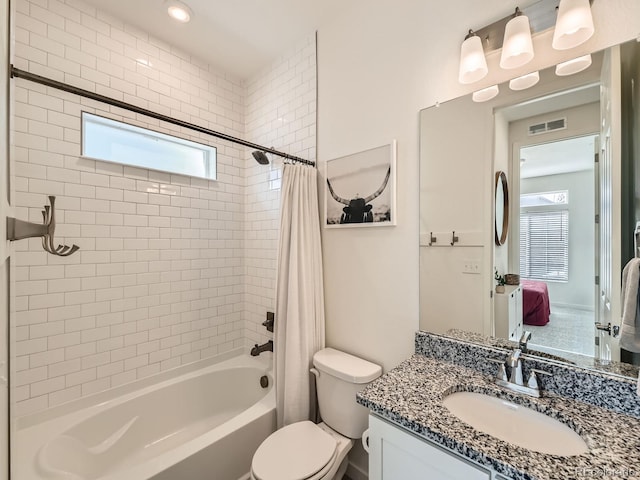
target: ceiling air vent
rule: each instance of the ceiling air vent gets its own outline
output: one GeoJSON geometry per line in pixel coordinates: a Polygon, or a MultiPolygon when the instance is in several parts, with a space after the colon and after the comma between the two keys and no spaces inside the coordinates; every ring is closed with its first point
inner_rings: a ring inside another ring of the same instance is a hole
{"type": "Polygon", "coordinates": [[[557,119],[541,123],[530,125],[528,129],[528,135],[538,135],[543,133],[547,133],[553,131],[565,129],[567,128],[566,122],[566,118],[557,119]]]}

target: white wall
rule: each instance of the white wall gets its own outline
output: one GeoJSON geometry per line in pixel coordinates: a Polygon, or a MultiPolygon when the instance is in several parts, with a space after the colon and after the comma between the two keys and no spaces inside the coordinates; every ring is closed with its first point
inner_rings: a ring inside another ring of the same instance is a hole
{"type": "Polygon", "coordinates": [[[572,173],[522,179],[521,184],[521,194],[562,190],[568,190],[569,200],[569,281],[565,283],[559,282],[547,282],[551,304],[565,306],[587,310],[593,310],[595,289],[594,283],[595,273],[594,261],[588,261],[595,257],[594,202],[594,172],[592,170],[572,173]]]}
{"type": "MultiPolygon", "coordinates": [[[[354,0],[338,20],[318,29],[318,157],[321,168],[327,160],[382,144],[394,138],[398,141],[398,224],[395,228],[324,230],[323,237],[327,331],[327,344],[380,363],[387,370],[413,353],[413,334],[419,327],[419,110],[432,105],[540,68],[634,38],[640,33],[640,3],[635,0],[596,0],[593,5],[596,33],[593,38],[573,52],[551,52],[549,34],[535,38],[537,56],[533,63],[516,71],[499,71],[496,54],[490,58],[490,75],[476,86],[462,86],[456,83],[460,45],[468,28],[480,28],[511,13],[513,7],[500,0],[491,0],[481,3],[471,0],[458,1],[453,9],[450,4],[408,0],[402,2],[354,0]]],[[[362,469],[366,469],[366,459],[353,459],[362,469]]],[[[446,272],[429,265],[435,276],[446,272]]]]}
{"type": "MultiPolygon", "coordinates": [[[[593,170],[570,173],[520,179],[519,194],[569,189],[569,283],[547,282],[551,303],[589,310],[594,309],[594,295],[595,263],[584,259],[595,258],[595,227],[594,223],[595,205],[595,182],[593,170]]],[[[513,155],[518,157],[519,148],[529,145],[553,142],[568,138],[598,133],[600,120],[600,104],[596,102],[512,122],[509,127],[509,148],[513,150],[513,155]],[[554,118],[563,117],[567,118],[567,129],[538,135],[534,137],[528,136],[528,126],[549,119],[551,114],[554,118]]],[[[514,218],[511,224],[511,237],[517,247],[519,243],[519,202],[514,201],[512,212],[514,218]]],[[[585,160],[593,165],[593,153],[585,160]]],[[[513,270],[517,271],[516,262],[513,262],[513,270]]]]}
{"type": "MultiPolygon", "coordinates": [[[[58,243],[77,243],[82,250],[68,258],[56,258],[43,251],[38,238],[16,244],[16,415],[33,412],[243,345],[242,294],[243,149],[179,128],[17,78],[15,82],[15,116],[14,120],[16,216],[40,223],[40,211],[50,193],[57,196],[58,243]],[[218,146],[218,182],[196,179],[80,158],[80,111],[88,111],[218,146]]],[[[209,70],[208,66],[81,2],[16,1],[14,65],[20,68],[160,112],[235,135],[243,133],[244,91],[240,81],[209,70]],[[139,63],[138,58],[152,64],[151,68],[139,63]]]]}
{"type": "MultiPolygon", "coordinates": [[[[246,83],[247,92],[245,114],[246,140],[313,161],[316,155],[316,53],[315,34],[312,34],[284,53],[267,68],[246,83]]],[[[265,319],[265,311],[274,311],[277,250],[279,231],[280,186],[282,169],[282,158],[269,155],[271,162],[268,166],[259,165],[250,157],[245,171],[246,191],[245,224],[245,250],[244,255],[246,268],[245,321],[245,338],[248,347],[274,337],[261,324],[265,319]]]]}
{"type": "MultiPolygon", "coordinates": [[[[260,325],[272,300],[279,196],[279,167],[258,167],[246,148],[23,80],[15,79],[14,128],[16,217],[41,222],[40,212],[48,194],[57,195],[57,242],[80,245],[81,250],[71,257],[57,258],[45,253],[37,239],[16,243],[16,415],[27,414],[207,357],[266,340],[268,332],[260,325]],[[80,158],[80,111],[87,111],[207,143],[218,147],[218,181],[208,181],[80,158]]],[[[266,142],[292,154],[308,157],[315,153],[315,42],[312,34],[247,83],[237,80],[81,1],[16,0],[15,66],[231,135],[266,142]],[[278,129],[273,123],[283,118],[278,129]]]]}
{"type": "Polygon", "coordinates": [[[640,33],[640,3],[633,0],[595,1],[593,7],[597,33],[588,42],[571,52],[551,52],[549,34],[541,34],[534,39],[538,55],[532,64],[515,71],[499,71],[496,54],[489,57],[490,75],[476,86],[463,86],[456,83],[460,44],[468,28],[479,28],[509,14],[512,9],[499,0],[491,0],[480,5],[471,0],[460,2],[455,9],[445,3],[436,4],[413,0],[401,2],[376,2],[354,1],[339,19],[318,30],[318,157],[320,162],[385,143],[394,138],[398,140],[398,224],[395,228],[328,230],[323,231],[326,304],[327,308],[327,343],[378,362],[388,370],[413,352],[413,331],[418,330],[418,239],[419,169],[418,110],[532,70],[545,67],[579,54],[598,50],[633,38],[640,33]]]}
{"type": "Polygon", "coordinates": [[[484,227],[490,222],[491,212],[483,206],[491,200],[485,196],[493,190],[493,173],[486,168],[485,158],[491,158],[491,134],[492,130],[491,109],[473,102],[467,96],[420,112],[420,203],[420,235],[433,233],[437,240],[433,247],[421,239],[420,254],[420,306],[420,325],[429,325],[429,332],[444,333],[452,327],[484,334],[483,302],[488,300],[492,283],[488,281],[491,267],[485,264],[488,255],[486,245],[493,245],[493,230],[484,227]],[[475,261],[481,269],[480,274],[464,274],[464,264],[475,261]],[[455,246],[449,246],[454,230],[459,240],[455,246]]]}

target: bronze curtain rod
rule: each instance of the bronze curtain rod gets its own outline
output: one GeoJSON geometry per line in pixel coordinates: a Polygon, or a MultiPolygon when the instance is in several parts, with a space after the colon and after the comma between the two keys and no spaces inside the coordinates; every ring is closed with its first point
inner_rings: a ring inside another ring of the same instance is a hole
{"type": "Polygon", "coordinates": [[[269,148],[222,133],[171,117],[93,92],[19,69],[11,65],[10,68],[10,77],[24,79],[50,87],[87,98],[163,121],[241,145],[257,150],[273,154],[292,161],[315,166],[315,162],[269,148]]]}

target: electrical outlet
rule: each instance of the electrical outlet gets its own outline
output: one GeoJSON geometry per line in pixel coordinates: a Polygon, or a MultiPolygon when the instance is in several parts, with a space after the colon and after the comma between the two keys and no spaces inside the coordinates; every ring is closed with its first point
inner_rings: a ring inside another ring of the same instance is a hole
{"type": "Polygon", "coordinates": [[[481,272],[480,261],[474,260],[464,260],[463,263],[463,268],[462,272],[466,274],[480,274],[481,272]]]}

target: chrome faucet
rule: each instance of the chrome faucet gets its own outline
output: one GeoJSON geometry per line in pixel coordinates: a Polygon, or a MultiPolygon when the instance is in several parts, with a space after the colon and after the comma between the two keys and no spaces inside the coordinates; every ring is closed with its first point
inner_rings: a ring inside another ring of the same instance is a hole
{"type": "Polygon", "coordinates": [[[510,369],[510,373],[509,382],[516,385],[523,386],[522,360],[520,358],[522,351],[519,349],[515,349],[509,356],[507,359],[507,363],[510,369]]]}
{"type": "Polygon", "coordinates": [[[521,356],[522,352],[520,349],[516,349],[507,356],[506,361],[490,358],[487,360],[499,364],[499,369],[493,381],[498,385],[513,391],[535,397],[541,397],[541,391],[539,381],[537,375],[553,375],[550,373],[536,369],[530,369],[529,377],[526,385],[524,384],[522,362],[521,356]],[[507,377],[507,366],[509,369],[509,374],[507,377]]]}
{"type": "Polygon", "coordinates": [[[528,346],[528,342],[531,338],[532,335],[530,331],[524,331],[519,341],[519,347],[522,352],[523,353],[527,353],[528,346]]]}

